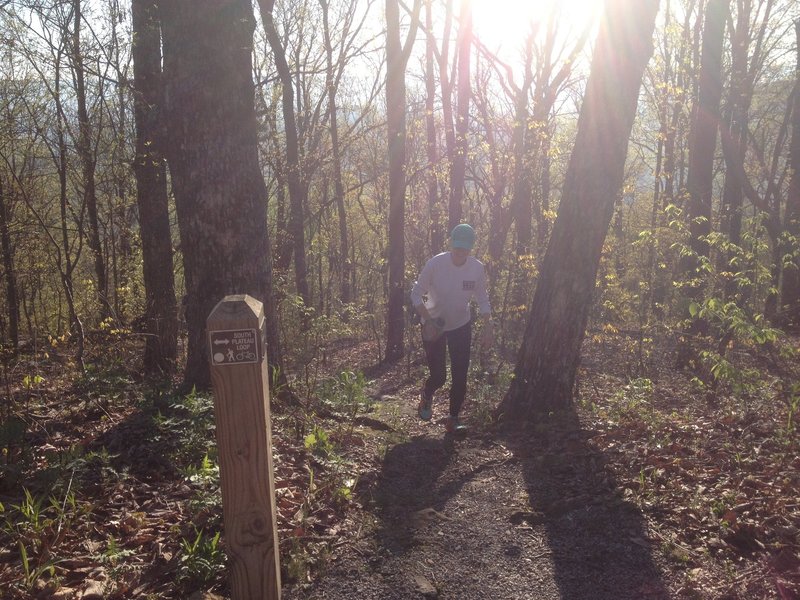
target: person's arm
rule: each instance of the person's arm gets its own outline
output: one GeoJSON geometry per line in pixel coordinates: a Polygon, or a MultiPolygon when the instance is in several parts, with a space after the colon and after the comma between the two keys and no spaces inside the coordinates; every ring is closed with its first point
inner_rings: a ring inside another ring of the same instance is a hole
{"type": "Polygon", "coordinates": [[[412,305],[417,313],[426,322],[431,320],[431,316],[424,303],[423,298],[428,292],[431,286],[433,273],[433,270],[430,259],[425,265],[419,275],[412,288],[410,296],[412,305]]]}
{"type": "Polygon", "coordinates": [[[433,280],[433,268],[432,263],[429,259],[412,288],[411,297],[412,305],[417,313],[422,319],[422,335],[423,341],[429,342],[435,340],[441,335],[443,328],[443,324],[442,319],[434,319],[423,301],[423,297],[428,293],[431,288],[433,280]]]}

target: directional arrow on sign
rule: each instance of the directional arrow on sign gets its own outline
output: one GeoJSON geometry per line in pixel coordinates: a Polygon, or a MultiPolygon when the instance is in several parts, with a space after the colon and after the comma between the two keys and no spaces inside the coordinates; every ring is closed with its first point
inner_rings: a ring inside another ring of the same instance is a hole
{"type": "Polygon", "coordinates": [[[226,345],[230,344],[230,340],[228,339],[218,339],[213,341],[214,345],[224,344],[226,345]]]}

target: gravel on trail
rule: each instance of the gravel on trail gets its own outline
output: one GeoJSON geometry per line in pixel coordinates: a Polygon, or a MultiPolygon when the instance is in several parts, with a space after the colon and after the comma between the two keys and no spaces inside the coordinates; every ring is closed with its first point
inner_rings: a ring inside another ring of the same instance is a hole
{"type": "Polygon", "coordinates": [[[388,449],[379,472],[362,490],[361,533],[340,544],[324,570],[311,583],[284,588],[284,599],[376,600],[425,598],[452,599],[633,600],[669,598],[668,586],[639,508],[619,497],[601,456],[585,443],[586,435],[578,429],[570,431],[556,428],[526,437],[493,433],[475,434],[459,441],[444,433],[443,420],[420,424],[413,419],[413,406],[405,406],[403,420],[408,426],[408,437],[388,449]]]}

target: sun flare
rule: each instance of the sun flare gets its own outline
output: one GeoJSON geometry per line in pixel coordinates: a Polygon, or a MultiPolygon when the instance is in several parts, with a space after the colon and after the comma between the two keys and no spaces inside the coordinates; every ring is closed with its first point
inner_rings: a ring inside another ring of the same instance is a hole
{"type": "Polygon", "coordinates": [[[545,29],[552,18],[556,21],[558,37],[578,37],[586,27],[594,23],[603,3],[599,0],[471,0],[473,8],[473,28],[476,37],[491,49],[503,48],[512,49],[521,47],[527,35],[536,24],[545,29]]]}

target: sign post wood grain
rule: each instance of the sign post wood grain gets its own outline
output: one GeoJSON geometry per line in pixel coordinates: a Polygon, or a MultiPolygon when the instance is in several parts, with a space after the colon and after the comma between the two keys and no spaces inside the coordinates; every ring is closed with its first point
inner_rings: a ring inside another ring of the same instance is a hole
{"type": "Polygon", "coordinates": [[[267,365],[264,332],[264,312],[262,303],[247,295],[227,296],[215,306],[207,320],[212,384],[214,390],[217,439],[222,492],[225,542],[230,562],[230,587],[232,600],[279,600],[281,588],[276,520],[267,365]]]}

